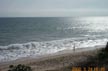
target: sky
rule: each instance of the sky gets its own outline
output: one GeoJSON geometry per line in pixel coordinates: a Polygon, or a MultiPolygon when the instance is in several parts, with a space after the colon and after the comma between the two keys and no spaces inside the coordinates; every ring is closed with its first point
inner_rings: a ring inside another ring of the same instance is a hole
{"type": "Polygon", "coordinates": [[[60,17],[65,16],[67,17],[70,16],[68,17],[73,16],[107,16],[108,14],[108,0],[0,0],[0,17],[60,17]]]}

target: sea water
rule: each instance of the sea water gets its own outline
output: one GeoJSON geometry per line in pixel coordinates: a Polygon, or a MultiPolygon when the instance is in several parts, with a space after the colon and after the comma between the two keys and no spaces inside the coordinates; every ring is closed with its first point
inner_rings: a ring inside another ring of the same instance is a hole
{"type": "Polygon", "coordinates": [[[50,54],[56,53],[56,52],[68,49],[73,49],[74,45],[77,48],[89,48],[102,45],[105,45],[108,40],[108,17],[106,16],[95,17],[97,16],[93,17],[27,17],[9,18],[0,18],[0,62],[10,61],[11,60],[15,60],[24,57],[29,57],[41,55],[50,54]]]}

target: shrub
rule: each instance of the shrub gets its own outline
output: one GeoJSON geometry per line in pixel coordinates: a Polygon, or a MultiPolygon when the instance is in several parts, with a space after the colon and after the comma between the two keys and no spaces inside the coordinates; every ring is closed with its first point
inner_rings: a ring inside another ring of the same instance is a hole
{"type": "Polygon", "coordinates": [[[108,52],[108,41],[105,48],[105,51],[108,52]]]}
{"type": "Polygon", "coordinates": [[[7,71],[32,71],[31,67],[24,65],[20,64],[15,66],[14,65],[10,65],[9,68],[11,68],[7,71]]]}
{"type": "Polygon", "coordinates": [[[108,58],[108,43],[107,41],[106,47],[101,49],[98,54],[98,60],[104,60],[108,58]]]}

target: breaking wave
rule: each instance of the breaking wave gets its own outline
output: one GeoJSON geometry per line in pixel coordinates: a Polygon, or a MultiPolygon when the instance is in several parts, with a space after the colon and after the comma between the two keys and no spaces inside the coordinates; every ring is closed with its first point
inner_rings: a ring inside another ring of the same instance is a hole
{"type": "Polygon", "coordinates": [[[105,45],[108,40],[108,39],[97,39],[99,40],[94,39],[90,40],[92,39],[84,40],[80,39],[76,40],[77,39],[67,38],[69,39],[55,40],[51,41],[37,42],[31,42],[20,44],[11,44],[7,46],[0,46],[0,62],[8,61],[13,60],[15,60],[22,57],[36,56],[40,55],[49,54],[55,53],[59,51],[61,51],[67,49],[73,49],[74,45],[76,48],[82,48],[93,47],[101,45],[105,45]]]}

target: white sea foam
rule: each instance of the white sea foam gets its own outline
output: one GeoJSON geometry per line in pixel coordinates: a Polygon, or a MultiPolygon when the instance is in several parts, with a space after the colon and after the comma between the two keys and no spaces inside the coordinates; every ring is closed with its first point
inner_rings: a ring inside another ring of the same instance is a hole
{"type": "Polygon", "coordinates": [[[73,49],[74,45],[76,48],[82,48],[93,47],[99,45],[105,45],[108,40],[106,39],[90,40],[91,39],[87,40],[85,40],[79,39],[81,40],[77,40],[70,38],[68,39],[57,40],[42,42],[30,42],[22,44],[11,44],[7,46],[0,46],[0,63],[2,60],[2,62],[6,61],[15,60],[19,58],[24,57],[34,56],[46,54],[57,53],[55,52],[61,51],[67,49],[73,49]]]}

